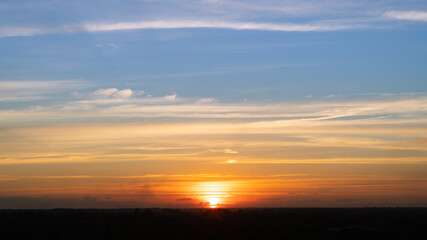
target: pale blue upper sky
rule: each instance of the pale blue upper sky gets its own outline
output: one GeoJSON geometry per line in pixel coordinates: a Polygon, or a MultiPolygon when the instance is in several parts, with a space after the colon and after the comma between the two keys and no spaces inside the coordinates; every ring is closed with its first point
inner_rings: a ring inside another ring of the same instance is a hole
{"type": "Polygon", "coordinates": [[[427,2],[422,0],[396,1],[274,1],[225,1],[217,0],[195,1],[191,0],[175,1],[171,0],[81,1],[17,1],[5,0],[0,2],[0,108],[4,110],[19,110],[85,98],[98,89],[132,89],[133,96],[160,97],[171,95],[196,99],[207,98],[226,103],[302,101],[309,99],[327,99],[340,96],[348,98],[377,94],[425,93],[427,89],[427,2]]]}

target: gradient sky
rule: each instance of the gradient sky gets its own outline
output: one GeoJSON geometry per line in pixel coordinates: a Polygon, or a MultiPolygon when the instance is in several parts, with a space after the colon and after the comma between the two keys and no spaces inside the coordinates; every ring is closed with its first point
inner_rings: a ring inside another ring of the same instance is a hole
{"type": "Polygon", "coordinates": [[[427,206],[427,2],[423,0],[376,0],[277,1],[167,0],[20,1],[4,0],[0,2],[0,208],[117,207],[308,207],[427,206]]]}

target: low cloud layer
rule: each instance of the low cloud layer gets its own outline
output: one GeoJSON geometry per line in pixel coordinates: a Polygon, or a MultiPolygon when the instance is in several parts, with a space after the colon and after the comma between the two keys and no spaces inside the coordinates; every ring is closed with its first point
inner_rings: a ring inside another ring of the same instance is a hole
{"type": "MultiPolygon", "coordinates": [[[[88,93],[73,92],[70,96],[78,98],[60,103],[55,103],[40,105],[31,105],[27,108],[17,110],[13,108],[0,110],[1,122],[12,122],[29,121],[33,118],[58,119],[77,118],[84,122],[87,118],[110,117],[126,119],[130,117],[145,118],[155,118],[160,117],[198,119],[251,119],[259,121],[263,119],[280,118],[273,122],[277,124],[284,123],[289,124],[322,122],[329,119],[348,118],[365,118],[374,121],[405,121],[412,119],[411,121],[421,120],[425,117],[427,105],[427,97],[424,93],[361,95],[352,98],[326,97],[322,100],[307,99],[303,102],[298,103],[286,102],[281,102],[261,104],[241,103],[223,103],[211,98],[191,98],[179,97],[176,93],[164,96],[152,96],[139,90],[110,88],[106,89],[102,88],[88,93]]],[[[43,94],[30,94],[19,96],[23,98],[36,96],[44,98],[43,94]]],[[[259,126],[264,125],[260,121],[259,126]]]]}
{"type": "Polygon", "coordinates": [[[148,206],[143,203],[131,202],[124,202],[116,201],[106,198],[102,199],[102,200],[96,197],[88,196],[84,196],[82,197],[69,198],[53,197],[0,197],[0,209],[42,209],[65,208],[124,208],[141,207],[148,206]]]}

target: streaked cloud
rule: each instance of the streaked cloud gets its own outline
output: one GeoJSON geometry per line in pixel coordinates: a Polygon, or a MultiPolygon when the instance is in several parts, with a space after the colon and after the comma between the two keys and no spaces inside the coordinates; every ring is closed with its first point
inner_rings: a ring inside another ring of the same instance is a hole
{"type": "MultiPolygon", "coordinates": [[[[411,114],[412,120],[425,118],[427,108],[427,96],[422,93],[392,95],[394,94],[362,95],[353,99],[336,97],[332,98],[326,98],[322,101],[309,99],[299,103],[285,102],[260,104],[254,103],[222,103],[209,98],[192,98],[178,97],[176,93],[170,95],[155,97],[148,95],[143,95],[141,90],[109,88],[110,89],[99,89],[89,93],[73,93],[81,99],[59,103],[54,103],[35,107],[33,106],[18,110],[12,108],[1,110],[0,115],[3,122],[14,121],[28,121],[33,117],[43,116],[47,118],[53,117],[57,119],[78,118],[84,122],[86,118],[109,117],[126,119],[130,117],[149,118],[167,117],[172,118],[203,119],[257,119],[257,127],[270,127],[274,126],[316,123],[330,119],[349,118],[348,122],[352,122],[351,118],[368,119],[372,121],[400,121],[399,118],[389,116],[403,115],[401,120],[409,119],[404,115],[411,114]],[[263,119],[267,119],[268,124],[259,120],[263,119]],[[279,118],[272,122],[270,118],[279,118]]],[[[31,94],[22,97],[30,97],[35,96],[31,94]]]]}
{"type": "MultiPolygon", "coordinates": [[[[426,12],[420,11],[385,11],[399,4],[395,2],[387,3],[376,3],[373,9],[371,1],[339,1],[331,0],[319,2],[307,1],[277,1],[273,0],[260,2],[255,1],[145,1],[126,3],[122,5],[133,5],[134,9],[139,9],[139,15],[125,7],[125,14],[118,9],[114,11],[101,7],[96,13],[89,11],[82,15],[81,6],[88,3],[70,3],[71,12],[63,12],[72,15],[79,13],[79,21],[64,22],[58,25],[28,22],[27,24],[13,24],[7,21],[0,29],[0,37],[29,36],[48,34],[66,34],[88,32],[106,32],[130,30],[157,29],[194,29],[198,28],[244,30],[261,31],[304,32],[337,31],[352,29],[367,29],[384,27],[384,22],[378,21],[381,17],[396,19],[418,21],[426,21],[426,12]],[[168,14],[158,10],[159,5],[168,14]],[[108,14],[99,14],[108,12],[109,19],[104,17],[108,14]],[[117,19],[124,19],[122,22],[117,19]]],[[[9,4],[16,11],[24,11],[33,6],[9,4]]],[[[119,47],[114,43],[97,44],[98,47],[119,47]]],[[[65,11],[56,6],[58,12],[65,11]]]]}
{"type": "Polygon", "coordinates": [[[19,110],[12,109],[0,111],[1,120],[8,128],[1,129],[0,135],[9,141],[1,144],[1,164],[11,164],[85,162],[146,161],[152,160],[163,161],[202,161],[220,163],[249,164],[258,163],[328,163],[377,164],[381,163],[396,164],[405,163],[418,164],[425,161],[427,148],[425,143],[427,108],[427,99],[424,94],[398,94],[362,95],[355,99],[329,98],[323,101],[310,99],[299,103],[272,103],[263,105],[246,103],[232,104],[217,102],[200,103],[198,98],[178,98],[175,94],[157,98],[144,95],[125,98],[115,98],[114,94],[123,90],[113,88],[95,90],[85,95],[86,99],[19,110]],[[146,121],[154,118],[161,118],[160,122],[146,121]],[[28,124],[37,121],[39,125],[33,126],[28,124]],[[229,163],[231,154],[236,161],[229,163]],[[102,97],[92,97],[95,92],[102,97]],[[73,124],[64,123],[72,120],[73,124]]]}
{"type": "Polygon", "coordinates": [[[0,90],[3,91],[27,90],[39,89],[42,90],[47,90],[64,89],[81,85],[81,81],[75,80],[70,80],[48,81],[42,81],[36,80],[32,81],[24,80],[9,81],[5,80],[7,81],[0,81],[0,90]]]}
{"type": "Polygon", "coordinates": [[[217,153],[219,152],[229,154],[237,154],[238,152],[232,149],[228,148],[224,149],[209,149],[210,152],[217,152],[217,153]]]}
{"type": "MultiPolygon", "coordinates": [[[[313,202],[318,206],[337,206],[337,200],[340,206],[345,206],[356,198],[364,206],[376,206],[379,199],[387,200],[388,206],[399,205],[410,206],[425,205],[425,195],[422,190],[425,186],[425,177],[415,177],[388,176],[380,173],[373,175],[354,175],[331,177],[325,171],[322,175],[310,174],[254,175],[231,175],[227,176],[203,175],[199,174],[178,176],[172,175],[153,176],[152,178],[138,178],[128,177],[110,179],[101,177],[85,178],[54,178],[34,177],[24,178],[14,182],[14,188],[7,187],[2,189],[4,194],[0,200],[0,207],[5,208],[27,208],[36,207],[40,208],[63,207],[134,207],[161,206],[165,205],[177,207],[182,207],[185,202],[190,203],[185,207],[195,207],[207,197],[214,195],[221,198],[225,206],[229,207],[238,206],[262,206],[266,207],[281,206],[312,206],[313,202]],[[402,193],[401,189],[406,189],[402,193]],[[61,187],[62,191],[58,191],[61,187]]],[[[341,169],[346,171],[355,166],[348,166],[341,169]]],[[[333,166],[323,166],[327,169],[333,169],[333,166]]],[[[306,165],[305,169],[310,166],[306,165]]]]}
{"type": "Polygon", "coordinates": [[[384,17],[400,20],[416,21],[423,22],[427,22],[427,12],[425,11],[388,11],[383,14],[384,17]]]}
{"type": "Polygon", "coordinates": [[[4,81],[0,81],[0,102],[21,101],[25,102],[46,99],[48,96],[60,93],[67,92],[73,89],[78,89],[87,85],[79,80],[56,80],[50,81],[30,80],[23,80],[11,81],[6,80],[4,81]]]}
{"type": "Polygon", "coordinates": [[[110,88],[108,89],[99,89],[91,93],[91,96],[104,98],[106,97],[110,97],[122,99],[125,98],[129,98],[133,95],[133,91],[130,89],[119,90],[116,88],[110,88]]]}
{"type": "Polygon", "coordinates": [[[116,88],[111,88],[109,89],[99,89],[91,93],[93,96],[98,97],[107,97],[112,95],[117,92],[118,92],[118,89],[116,88]]]}
{"type": "Polygon", "coordinates": [[[232,149],[226,148],[228,149],[224,149],[224,153],[233,154],[237,154],[238,152],[232,149]]]}
{"type": "Polygon", "coordinates": [[[275,23],[253,22],[231,22],[209,21],[191,20],[189,21],[153,21],[131,22],[123,22],[108,24],[109,23],[89,24],[84,25],[83,29],[88,32],[105,31],[133,30],[140,29],[164,29],[187,28],[217,28],[239,30],[251,30],[274,31],[294,31],[298,32],[315,31],[332,31],[356,28],[359,26],[345,25],[310,24],[275,23]]]}
{"type": "Polygon", "coordinates": [[[314,23],[299,23],[283,22],[279,23],[259,22],[231,21],[194,20],[159,20],[155,21],[122,22],[110,23],[89,23],[79,26],[71,27],[67,26],[63,26],[52,28],[32,28],[22,27],[4,28],[0,30],[0,37],[26,36],[30,36],[48,34],[61,34],[68,33],[91,32],[105,32],[131,30],[158,29],[189,29],[200,28],[221,29],[244,30],[269,31],[296,32],[329,31],[335,31],[360,28],[367,27],[360,24],[314,23]]]}

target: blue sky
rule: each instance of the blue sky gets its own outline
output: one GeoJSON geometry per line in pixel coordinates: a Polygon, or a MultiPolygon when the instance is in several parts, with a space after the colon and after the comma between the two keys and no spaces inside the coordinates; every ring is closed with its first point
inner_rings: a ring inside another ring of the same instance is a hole
{"type": "MultiPolygon", "coordinates": [[[[354,95],[370,93],[393,93],[424,92],[427,86],[426,75],[427,33],[427,4],[423,1],[295,1],[189,1],[21,1],[1,1],[0,6],[0,67],[0,81],[74,81],[74,89],[58,89],[58,95],[48,94],[51,99],[71,97],[70,92],[82,90],[88,92],[103,88],[112,88],[142,90],[153,96],[162,96],[175,93],[179,96],[202,98],[213,98],[226,102],[253,101],[278,101],[301,100],[308,96],[319,98],[335,95],[354,95]]],[[[19,103],[11,101],[1,101],[2,109],[15,105],[22,106],[24,98],[20,99],[19,103]]]]}

